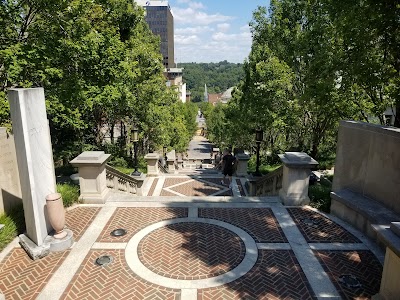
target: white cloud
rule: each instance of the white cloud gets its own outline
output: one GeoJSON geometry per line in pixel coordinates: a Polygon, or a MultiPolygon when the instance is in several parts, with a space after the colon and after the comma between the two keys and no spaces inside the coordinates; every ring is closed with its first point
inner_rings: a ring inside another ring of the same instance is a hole
{"type": "Polygon", "coordinates": [[[217,24],[217,29],[222,32],[225,32],[229,30],[231,26],[229,23],[220,23],[222,24],[217,24]]]}
{"type": "Polygon", "coordinates": [[[176,28],[175,30],[175,34],[181,35],[198,34],[215,31],[215,29],[211,27],[207,26],[197,26],[195,27],[186,27],[176,28]]]}
{"type": "Polygon", "coordinates": [[[173,8],[174,21],[179,25],[183,24],[202,25],[207,25],[218,22],[224,22],[233,19],[233,17],[223,15],[219,13],[213,14],[207,14],[206,12],[193,8],[190,7],[186,8],[173,8]]]}
{"type": "Polygon", "coordinates": [[[175,45],[195,45],[200,44],[201,40],[197,35],[191,35],[187,36],[183,35],[174,35],[175,45]]]}
{"type": "Polygon", "coordinates": [[[248,24],[240,28],[240,24],[235,23],[235,17],[227,15],[217,11],[208,11],[207,7],[200,1],[184,0],[176,0],[178,5],[172,8],[174,17],[175,29],[175,61],[179,63],[184,62],[216,62],[225,60],[236,63],[238,62],[242,63],[249,54],[252,40],[248,24]]]}

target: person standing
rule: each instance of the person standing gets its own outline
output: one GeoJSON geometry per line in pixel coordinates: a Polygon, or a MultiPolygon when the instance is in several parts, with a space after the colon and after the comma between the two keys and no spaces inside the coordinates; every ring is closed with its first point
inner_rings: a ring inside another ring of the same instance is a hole
{"type": "Polygon", "coordinates": [[[237,160],[235,156],[232,155],[230,150],[225,150],[224,153],[222,160],[222,164],[223,168],[221,169],[223,170],[222,172],[224,176],[220,183],[223,185],[225,185],[225,180],[226,176],[228,176],[229,184],[229,188],[232,188],[232,177],[235,169],[236,163],[237,160]]]}

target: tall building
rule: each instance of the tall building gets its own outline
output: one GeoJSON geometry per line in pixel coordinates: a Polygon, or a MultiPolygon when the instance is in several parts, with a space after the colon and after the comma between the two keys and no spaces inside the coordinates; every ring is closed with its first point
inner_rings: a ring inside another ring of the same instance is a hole
{"type": "Polygon", "coordinates": [[[143,6],[146,12],[146,16],[145,18],[150,28],[155,35],[159,35],[161,39],[161,53],[163,57],[163,63],[165,68],[175,68],[174,55],[174,31],[173,16],[168,1],[160,0],[156,1],[136,0],[139,5],[143,6]]]}

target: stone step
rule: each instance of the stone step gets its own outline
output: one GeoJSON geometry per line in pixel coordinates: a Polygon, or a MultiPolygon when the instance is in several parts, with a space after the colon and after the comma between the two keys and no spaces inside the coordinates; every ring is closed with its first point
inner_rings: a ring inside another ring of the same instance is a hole
{"type": "Polygon", "coordinates": [[[118,192],[112,191],[106,202],[132,202],[136,203],[139,202],[156,203],[154,202],[163,203],[172,203],[176,202],[181,203],[281,203],[280,197],[248,197],[220,196],[191,196],[186,197],[174,196],[170,197],[156,196],[136,196],[126,193],[122,192],[118,192]]]}

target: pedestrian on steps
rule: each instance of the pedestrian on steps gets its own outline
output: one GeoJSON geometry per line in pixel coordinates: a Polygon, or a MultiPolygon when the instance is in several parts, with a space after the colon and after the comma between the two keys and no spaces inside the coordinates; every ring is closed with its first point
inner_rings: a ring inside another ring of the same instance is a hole
{"type": "Polygon", "coordinates": [[[225,149],[223,157],[220,163],[222,163],[222,172],[224,176],[220,183],[225,186],[225,180],[226,176],[228,176],[229,182],[229,188],[232,188],[232,177],[235,170],[237,159],[236,157],[232,155],[231,151],[229,149],[225,149]]]}

